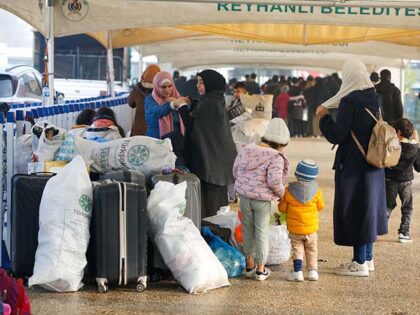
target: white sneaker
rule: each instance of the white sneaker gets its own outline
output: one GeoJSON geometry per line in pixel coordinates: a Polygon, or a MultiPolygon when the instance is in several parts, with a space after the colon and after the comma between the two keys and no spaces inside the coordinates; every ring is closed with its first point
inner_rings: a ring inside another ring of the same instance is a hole
{"type": "Polygon", "coordinates": [[[406,235],[402,233],[399,233],[399,242],[402,243],[412,243],[413,240],[411,238],[408,234],[406,235]]]}
{"type": "Polygon", "coordinates": [[[301,271],[296,272],[292,271],[289,272],[287,279],[289,281],[296,281],[300,282],[305,280],[304,279],[303,272],[301,271]]]}
{"type": "Polygon", "coordinates": [[[371,272],[375,270],[374,263],[373,259],[369,261],[366,261],[368,268],[369,272],[371,272]]]}
{"type": "Polygon", "coordinates": [[[271,273],[270,269],[269,269],[265,267],[264,272],[262,272],[256,271],[255,279],[261,281],[263,281],[267,279],[271,273]]]}
{"type": "Polygon", "coordinates": [[[308,278],[306,278],[310,281],[318,281],[319,277],[317,270],[310,270],[308,273],[308,278]]]}
{"type": "Polygon", "coordinates": [[[338,275],[349,276],[365,277],[369,275],[369,271],[368,266],[366,261],[362,264],[360,264],[354,261],[348,263],[342,264],[337,268],[333,272],[338,275]]]}
{"type": "Polygon", "coordinates": [[[256,269],[254,266],[254,268],[248,271],[247,269],[249,268],[246,268],[245,270],[245,274],[246,278],[254,278],[256,274],[256,269]]]}

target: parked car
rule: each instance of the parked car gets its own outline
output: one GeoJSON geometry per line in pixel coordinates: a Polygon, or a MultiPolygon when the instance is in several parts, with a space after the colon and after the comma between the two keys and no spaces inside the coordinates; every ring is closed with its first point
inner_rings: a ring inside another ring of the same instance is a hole
{"type": "Polygon", "coordinates": [[[42,76],[37,70],[32,67],[24,65],[9,65],[0,67],[0,103],[8,103],[41,102],[42,100],[42,76]]]}

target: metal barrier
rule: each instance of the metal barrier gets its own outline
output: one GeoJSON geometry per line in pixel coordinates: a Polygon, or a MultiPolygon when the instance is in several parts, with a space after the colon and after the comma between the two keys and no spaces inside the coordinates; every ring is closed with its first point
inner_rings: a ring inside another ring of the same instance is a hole
{"type": "MultiPolygon", "coordinates": [[[[42,103],[22,104],[13,104],[10,110],[5,117],[0,114],[0,134],[4,136],[0,140],[0,152],[3,152],[3,160],[0,164],[0,178],[2,202],[0,202],[0,239],[3,240],[3,229],[10,220],[10,211],[6,211],[11,208],[11,181],[15,171],[14,151],[16,139],[20,136],[31,132],[31,124],[26,118],[33,118],[35,122],[44,121],[51,123],[61,128],[68,130],[74,125],[80,112],[87,108],[96,109],[103,107],[110,107],[115,113],[119,124],[124,130],[126,134],[131,130],[132,123],[134,116],[134,110],[127,105],[127,93],[120,93],[114,98],[108,96],[102,97],[89,98],[78,100],[66,101],[65,104],[42,107],[42,103]],[[4,213],[7,213],[7,218],[4,223],[4,213]]],[[[7,228],[6,245],[8,251],[10,254],[10,228],[7,228]]],[[[2,265],[2,258],[0,254],[0,265],[2,265]]]]}

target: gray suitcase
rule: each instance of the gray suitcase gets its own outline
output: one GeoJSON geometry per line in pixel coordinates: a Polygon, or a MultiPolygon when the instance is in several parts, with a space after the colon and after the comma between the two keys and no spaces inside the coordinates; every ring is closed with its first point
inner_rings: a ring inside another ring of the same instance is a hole
{"type": "Polygon", "coordinates": [[[196,227],[200,230],[201,228],[201,187],[199,178],[196,175],[189,173],[178,174],[174,173],[175,174],[163,175],[156,175],[151,178],[153,187],[158,181],[165,181],[170,182],[176,184],[186,181],[187,182],[186,199],[186,208],[184,216],[190,218],[193,222],[196,227]]]}

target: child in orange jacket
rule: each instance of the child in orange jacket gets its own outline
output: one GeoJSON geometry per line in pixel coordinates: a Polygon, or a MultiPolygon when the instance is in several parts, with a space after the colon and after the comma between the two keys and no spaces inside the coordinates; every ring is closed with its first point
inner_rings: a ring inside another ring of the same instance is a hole
{"type": "Polygon", "coordinates": [[[279,211],[283,212],[287,214],[287,226],[292,247],[293,255],[293,269],[288,276],[288,281],[303,281],[304,279],[302,268],[304,254],[305,254],[308,273],[308,280],[314,281],[318,281],[317,248],[318,212],[325,207],[321,192],[316,181],[318,173],[318,166],[311,160],[303,160],[298,163],[295,173],[297,181],[289,184],[284,196],[279,205],[279,211]]]}

